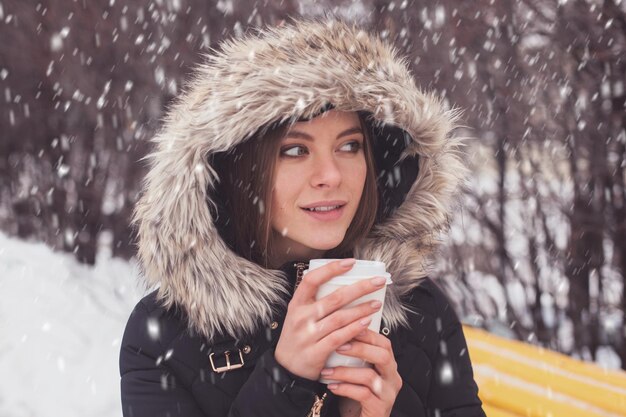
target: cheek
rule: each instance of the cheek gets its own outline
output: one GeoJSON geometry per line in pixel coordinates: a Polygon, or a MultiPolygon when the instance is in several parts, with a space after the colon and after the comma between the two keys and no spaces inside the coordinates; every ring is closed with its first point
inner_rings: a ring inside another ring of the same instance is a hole
{"type": "Polygon", "coordinates": [[[290,205],[294,205],[296,197],[294,179],[298,177],[283,170],[278,172],[277,171],[272,194],[272,205],[278,215],[288,209],[290,205]]]}
{"type": "Polygon", "coordinates": [[[364,186],[367,174],[367,164],[365,160],[364,159],[361,168],[361,181],[362,187],[364,186]]]}
{"type": "Polygon", "coordinates": [[[270,223],[272,227],[276,230],[281,230],[286,227],[285,222],[285,204],[282,199],[283,198],[282,193],[278,192],[280,188],[278,183],[275,183],[275,187],[272,192],[272,204],[270,214],[270,223]]]}
{"type": "Polygon", "coordinates": [[[363,191],[367,174],[367,167],[366,162],[364,157],[357,161],[359,162],[352,167],[351,175],[347,177],[351,179],[351,187],[356,194],[360,195],[363,191]]]}

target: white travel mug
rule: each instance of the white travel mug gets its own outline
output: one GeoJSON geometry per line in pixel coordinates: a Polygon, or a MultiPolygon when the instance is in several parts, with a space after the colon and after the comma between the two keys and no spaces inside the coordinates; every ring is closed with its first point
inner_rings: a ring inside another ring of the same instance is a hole
{"type": "MultiPolygon", "coordinates": [[[[356,260],[356,262],[350,270],[341,275],[335,277],[320,286],[316,295],[316,301],[340,288],[362,280],[368,280],[377,276],[386,277],[386,284],[381,288],[371,293],[365,295],[342,307],[343,309],[352,307],[367,302],[377,300],[382,303],[381,308],[371,315],[372,320],[367,328],[377,333],[381,330],[380,329],[387,285],[392,284],[391,275],[386,272],[385,263],[380,261],[356,260]]],[[[372,365],[359,358],[343,355],[333,351],[328,358],[325,367],[330,368],[339,366],[360,367],[371,367],[372,365]]],[[[322,266],[338,259],[312,259],[309,263],[309,268],[303,271],[303,277],[310,271],[322,266]]],[[[322,377],[318,381],[327,384],[336,381],[322,377]]]]}

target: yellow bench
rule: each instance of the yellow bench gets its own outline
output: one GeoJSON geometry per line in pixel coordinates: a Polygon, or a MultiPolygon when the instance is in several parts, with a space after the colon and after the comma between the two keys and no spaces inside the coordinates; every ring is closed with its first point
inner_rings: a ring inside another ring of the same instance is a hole
{"type": "Polygon", "coordinates": [[[480,329],[464,326],[464,331],[467,341],[476,381],[479,387],[479,395],[484,405],[487,417],[626,417],[626,372],[607,370],[596,365],[573,359],[565,355],[532,345],[499,337],[480,329]]]}

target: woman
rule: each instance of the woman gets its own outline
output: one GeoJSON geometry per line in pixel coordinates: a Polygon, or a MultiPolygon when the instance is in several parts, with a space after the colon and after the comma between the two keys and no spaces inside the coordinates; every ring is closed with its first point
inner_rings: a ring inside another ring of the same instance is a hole
{"type": "Polygon", "coordinates": [[[427,276],[428,266],[449,214],[451,203],[466,171],[458,154],[459,142],[450,137],[457,114],[443,109],[439,99],[418,89],[403,61],[388,44],[339,20],[297,20],[280,28],[270,28],[227,42],[197,70],[186,91],[170,110],[162,131],[155,138],[157,146],[135,214],[139,240],[139,256],[147,284],[160,286],[137,304],[128,322],[119,356],[124,416],[436,416],[484,416],[461,325],[445,296],[427,276]],[[386,291],[381,334],[366,330],[368,319],[380,306],[364,304],[347,309],[341,307],[379,287],[370,280],[341,289],[332,296],[314,300],[318,285],[350,269],[353,258],[383,260],[394,282],[386,291]],[[373,369],[322,368],[327,357],[334,350],[369,361],[373,369]],[[309,258],[342,258],[308,274],[301,279],[309,258]],[[317,381],[322,373],[341,383],[327,385],[317,381]]]}

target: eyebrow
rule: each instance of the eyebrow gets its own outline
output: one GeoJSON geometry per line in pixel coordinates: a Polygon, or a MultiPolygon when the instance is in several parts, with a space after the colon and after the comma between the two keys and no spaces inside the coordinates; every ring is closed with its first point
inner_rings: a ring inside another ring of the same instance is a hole
{"type": "MultiPolygon", "coordinates": [[[[310,141],[314,140],[312,136],[306,133],[300,131],[292,130],[287,133],[285,137],[298,138],[310,141]]],[[[337,139],[346,136],[356,133],[360,133],[363,134],[361,127],[352,127],[340,133],[337,137],[337,139]]]]}

